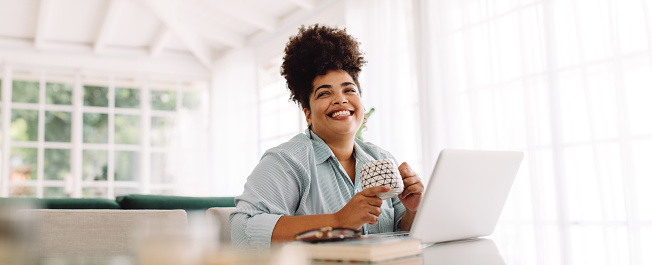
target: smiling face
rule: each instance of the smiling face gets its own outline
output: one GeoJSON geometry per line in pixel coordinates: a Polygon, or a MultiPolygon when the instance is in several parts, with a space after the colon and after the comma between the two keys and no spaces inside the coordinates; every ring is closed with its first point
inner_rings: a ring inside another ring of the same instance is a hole
{"type": "Polygon", "coordinates": [[[358,87],[350,75],[346,72],[342,70],[330,70],[324,75],[317,76],[313,82],[313,89],[309,100],[310,109],[304,108],[304,113],[308,124],[319,137],[326,141],[333,140],[352,139],[362,123],[364,116],[364,108],[361,99],[358,87]]]}

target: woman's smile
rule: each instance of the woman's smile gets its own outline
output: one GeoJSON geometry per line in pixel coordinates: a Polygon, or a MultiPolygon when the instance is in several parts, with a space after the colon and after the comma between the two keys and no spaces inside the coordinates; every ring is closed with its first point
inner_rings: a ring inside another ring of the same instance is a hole
{"type": "Polygon", "coordinates": [[[329,114],[328,115],[328,116],[334,119],[339,120],[347,119],[352,116],[355,112],[351,110],[336,110],[329,114]]]}

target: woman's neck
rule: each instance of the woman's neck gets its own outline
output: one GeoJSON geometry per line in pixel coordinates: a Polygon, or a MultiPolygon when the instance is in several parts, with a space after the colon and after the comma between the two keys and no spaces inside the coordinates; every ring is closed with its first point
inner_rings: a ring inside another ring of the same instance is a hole
{"type": "Polygon", "coordinates": [[[349,141],[332,141],[326,142],[326,143],[339,161],[348,161],[353,158],[354,140],[352,139],[349,141]]]}

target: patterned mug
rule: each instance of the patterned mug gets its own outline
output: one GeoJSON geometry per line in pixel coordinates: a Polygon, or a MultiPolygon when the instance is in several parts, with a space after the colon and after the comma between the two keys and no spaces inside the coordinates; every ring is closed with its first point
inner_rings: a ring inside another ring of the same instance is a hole
{"type": "Polygon", "coordinates": [[[382,159],[369,162],[361,166],[361,181],[362,189],[377,186],[390,186],[392,190],[376,195],[383,200],[392,198],[403,192],[404,186],[401,176],[396,165],[392,159],[382,159]]]}

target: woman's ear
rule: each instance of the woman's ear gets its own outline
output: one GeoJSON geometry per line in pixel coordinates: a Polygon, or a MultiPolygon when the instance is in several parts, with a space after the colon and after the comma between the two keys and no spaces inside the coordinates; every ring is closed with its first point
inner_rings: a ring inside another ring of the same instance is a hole
{"type": "Polygon", "coordinates": [[[303,110],[306,120],[308,126],[312,126],[311,125],[310,110],[308,108],[304,108],[303,110]]]}

